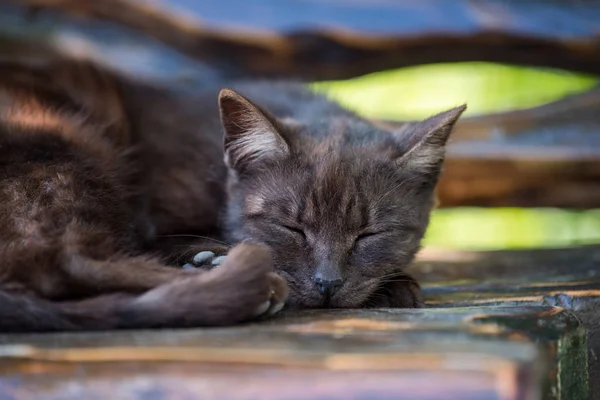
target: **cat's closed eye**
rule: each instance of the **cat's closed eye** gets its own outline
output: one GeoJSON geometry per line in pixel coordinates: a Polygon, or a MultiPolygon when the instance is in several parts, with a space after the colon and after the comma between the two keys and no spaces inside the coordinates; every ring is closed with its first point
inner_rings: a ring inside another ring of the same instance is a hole
{"type": "Polygon", "coordinates": [[[288,225],[279,225],[280,228],[282,228],[292,234],[296,236],[304,241],[306,240],[306,236],[305,232],[301,229],[300,228],[288,225]]]}
{"type": "Polygon", "coordinates": [[[391,243],[393,242],[398,243],[409,242],[414,239],[417,231],[416,228],[410,227],[404,227],[400,229],[398,228],[375,231],[366,231],[358,235],[355,240],[354,246],[358,248],[366,248],[373,244],[391,243]]]}
{"type": "Polygon", "coordinates": [[[383,233],[384,232],[380,232],[376,231],[377,232],[364,232],[358,235],[355,240],[355,243],[365,242],[369,240],[374,239],[378,236],[382,235],[383,233]]]}

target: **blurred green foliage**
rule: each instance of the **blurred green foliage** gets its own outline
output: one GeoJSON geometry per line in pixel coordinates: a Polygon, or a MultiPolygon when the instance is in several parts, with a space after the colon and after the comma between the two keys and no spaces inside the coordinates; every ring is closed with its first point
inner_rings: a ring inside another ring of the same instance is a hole
{"type": "Polygon", "coordinates": [[[590,88],[599,82],[598,78],[559,70],[540,69],[476,62],[467,63],[434,64],[375,73],[344,81],[319,82],[313,85],[315,90],[325,93],[345,106],[365,116],[386,119],[399,120],[423,118],[452,107],[467,103],[468,109],[465,115],[472,115],[533,107],[556,100],[569,94],[583,91],[590,88]]]}
{"type": "MultiPolygon", "coordinates": [[[[377,73],[345,81],[314,83],[314,89],[327,95],[364,116],[395,120],[418,119],[466,102],[469,106],[467,114],[475,115],[538,106],[590,88],[600,82],[599,78],[562,71],[470,62],[464,63],[427,65],[377,73]]],[[[459,208],[435,210],[425,241],[426,245],[445,248],[485,250],[490,249],[560,247],[600,242],[600,210],[576,211],[553,209],[529,209],[507,208],[502,209],[459,208]]]]}
{"type": "Polygon", "coordinates": [[[442,209],[434,211],[424,244],[434,247],[481,250],[556,247],[564,247],[596,243],[600,243],[600,210],[575,211],[555,209],[493,208],[457,208],[453,209],[442,209]]]}

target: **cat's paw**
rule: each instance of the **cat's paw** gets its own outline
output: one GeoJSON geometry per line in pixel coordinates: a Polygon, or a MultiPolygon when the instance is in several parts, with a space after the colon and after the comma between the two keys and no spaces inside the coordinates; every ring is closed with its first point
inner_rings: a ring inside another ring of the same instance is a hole
{"type": "Polygon", "coordinates": [[[272,272],[267,275],[270,289],[269,295],[269,299],[256,307],[253,316],[255,318],[274,315],[283,309],[288,296],[288,289],[286,280],[278,274],[272,272]]]}
{"type": "Polygon", "coordinates": [[[371,296],[365,305],[370,308],[424,308],[424,302],[420,286],[416,280],[407,274],[402,274],[395,277],[394,281],[386,283],[371,296]]]}
{"type": "Polygon", "coordinates": [[[146,308],[153,307],[164,310],[166,314],[163,324],[167,326],[208,326],[229,325],[252,320],[277,313],[283,308],[288,296],[288,287],[285,279],[273,272],[272,259],[268,250],[264,246],[243,244],[233,248],[224,262],[216,268],[199,275],[191,274],[187,277],[157,288],[141,296],[140,300],[146,308]]]}
{"type": "Polygon", "coordinates": [[[226,257],[222,256],[213,257],[213,261],[223,257],[217,266],[207,274],[214,276],[220,283],[215,286],[220,288],[220,294],[231,298],[231,307],[241,314],[240,320],[246,320],[275,314],[283,308],[288,296],[288,288],[286,280],[274,272],[271,255],[267,248],[261,245],[247,244],[242,244],[233,248],[226,257]]]}

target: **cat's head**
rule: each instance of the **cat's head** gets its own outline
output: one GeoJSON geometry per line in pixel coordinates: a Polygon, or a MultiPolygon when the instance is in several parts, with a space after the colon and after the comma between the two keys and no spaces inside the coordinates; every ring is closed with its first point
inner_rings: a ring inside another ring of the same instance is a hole
{"type": "Polygon", "coordinates": [[[350,114],[333,115],[306,125],[292,119],[277,119],[234,91],[224,89],[218,97],[225,134],[225,160],[229,169],[228,188],[227,226],[232,239],[258,241],[272,248],[276,269],[290,282],[290,305],[302,307],[358,307],[387,294],[381,292],[382,286],[404,279],[400,271],[413,259],[420,246],[434,201],[434,190],[442,167],[447,139],[455,123],[466,107],[462,106],[439,114],[419,123],[410,124],[395,132],[384,131],[350,114]]]}

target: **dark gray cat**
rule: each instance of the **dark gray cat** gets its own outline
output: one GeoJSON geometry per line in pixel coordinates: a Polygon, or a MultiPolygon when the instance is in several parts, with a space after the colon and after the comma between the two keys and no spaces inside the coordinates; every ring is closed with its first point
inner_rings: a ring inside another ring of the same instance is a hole
{"type": "Polygon", "coordinates": [[[402,271],[415,254],[428,222],[448,134],[465,107],[456,108],[396,132],[385,132],[299,85],[266,83],[239,84],[233,87],[256,102],[257,106],[233,90],[216,90],[190,95],[126,83],[92,66],[74,63],[35,66],[1,65],[0,83],[0,331],[49,331],[230,325],[278,312],[287,300],[292,307],[417,307],[422,304],[418,284],[402,271]],[[192,257],[203,267],[221,264],[215,268],[175,268],[200,249],[209,250],[192,257]],[[228,254],[225,260],[213,257],[228,254]]]}
{"type": "MultiPolygon", "coordinates": [[[[419,249],[434,202],[434,191],[443,163],[446,142],[455,123],[467,106],[457,107],[420,122],[407,125],[397,132],[385,131],[298,84],[265,82],[237,84],[221,91],[218,98],[221,123],[224,129],[225,163],[227,169],[226,202],[223,206],[223,235],[230,244],[248,241],[266,244],[272,251],[276,271],[288,281],[290,292],[289,305],[293,307],[337,307],[420,307],[422,303],[419,286],[403,269],[410,263],[419,249]]],[[[221,136],[217,108],[203,110],[200,130],[204,135],[221,136]]],[[[219,263],[221,258],[214,261],[210,252],[202,252],[195,259],[197,264],[219,263]]],[[[201,103],[210,104],[210,94],[201,103]]]]}

